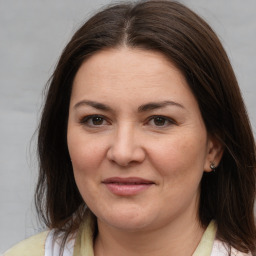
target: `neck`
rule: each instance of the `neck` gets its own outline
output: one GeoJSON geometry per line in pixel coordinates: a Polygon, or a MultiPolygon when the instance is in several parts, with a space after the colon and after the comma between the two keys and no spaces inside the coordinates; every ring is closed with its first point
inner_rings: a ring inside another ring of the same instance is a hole
{"type": "Polygon", "coordinates": [[[179,222],[179,225],[175,224],[171,224],[154,230],[134,231],[129,232],[109,226],[98,220],[98,226],[99,232],[94,245],[94,255],[97,256],[120,256],[118,255],[127,256],[152,256],[150,255],[172,256],[176,255],[183,256],[192,255],[200,241],[203,234],[204,230],[200,223],[194,219],[194,221],[184,221],[179,222]]]}

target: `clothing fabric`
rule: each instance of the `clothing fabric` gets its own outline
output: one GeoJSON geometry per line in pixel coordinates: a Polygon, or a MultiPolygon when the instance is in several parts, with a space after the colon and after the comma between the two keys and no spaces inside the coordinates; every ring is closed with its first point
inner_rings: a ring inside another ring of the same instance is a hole
{"type": "Polygon", "coordinates": [[[44,256],[45,254],[45,242],[47,237],[49,233],[49,231],[45,231],[45,232],[40,233],[29,238],[19,243],[13,247],[9,250],[4,253],[3,256],[44,256]]]}
{"type": "MultiPolygon", "coordinates": [[[[54,232],[53,230],[47,231],[31,237],[18,244],[11,249],[6,252],[3,256],[59,256],[60,250],[61,238],[57,238],[53,243],[53,236],[54,232]]],[[[93,247],[93,236],[95,224],[92,218],[89,215],[86,220],[81,226],[76,236],[68,239],[65,245],[64,252],[63,256],[94,256],[93,247]]],[[[228,252],[224,243],[220,241],[215,238],[216,234],[216,225],[213,220],[208,226],[202,237],[200,242],[192,256],[227,256],[228,252]]],[[[240,252],[233,248],[232,247],[231,256],[251,256],[251,253],[247,254],[240,252]]]]}

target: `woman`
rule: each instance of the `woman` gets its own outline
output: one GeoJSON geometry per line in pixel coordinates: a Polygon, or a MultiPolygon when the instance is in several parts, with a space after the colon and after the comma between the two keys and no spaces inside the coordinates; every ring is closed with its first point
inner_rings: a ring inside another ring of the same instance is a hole
{"type": "Polygon", "coordinates": [[[253,210],[255,195],[255,147],[253,135],[236,79],[224,49],[212,29],[199,17],[185,6],[171,1],[145,1],[134,4],[118,4],[107,8],[95,15],[78,30],[64,50],[51,80],[39,128],[38,145],[40,172],[36,195],[37,210],[50,232],[42,233],[23,242],[4,255],[46,255],[233,255],[256,255],[256,234],[253,210]]]}

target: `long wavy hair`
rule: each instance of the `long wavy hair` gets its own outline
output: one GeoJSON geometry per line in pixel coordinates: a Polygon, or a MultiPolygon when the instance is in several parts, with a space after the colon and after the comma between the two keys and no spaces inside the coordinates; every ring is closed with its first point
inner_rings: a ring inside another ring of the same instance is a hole
{"type": "Polygon", "coordinates": [[[254,214],[253,210],[256,190],[256,164],[255,143],[249,120],[236,78],[227,55],[215,33],[205,21],[192,11],[183,5],[173,1],[153,0],[133,3],[122,3],[109,6],[99,12],[89,19],[74,35],[62,53],[54,72],[48,84],[45,104],[42,113],[38,136],[39,176],[35,198],[38,213],[43,220],[46,226],[59,232],[65,232],[64,242],[68,235],[76,231],[84,217],[86,210],[86,206],[79,192],[75,182],[67,144],[67,124],[71,91],[74,78],[80,66],[90,56],[103,49],[110,48],[117,48],[123,46],[161,52],[182,72],[198,102],[204,122],[209,133],[220,141],[224,149],[224,155],[215,173],[204,173],[201,182],[201,189],[199,211],[199,218],[202,225],[207,226],[211,220],[215,218],[218,228],[218,238],[242,252],[250,251],[256,256],[256,231],[254,214]]]}

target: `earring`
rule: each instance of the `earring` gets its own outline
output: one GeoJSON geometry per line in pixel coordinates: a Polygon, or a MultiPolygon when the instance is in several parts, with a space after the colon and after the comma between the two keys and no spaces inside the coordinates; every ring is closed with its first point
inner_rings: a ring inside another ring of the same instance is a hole
{"type": "Polygon", "coordinates": [[[217,168],[214,163],[211,163],[210,166],[210,168],[214,173],[216,169],[217,168]]]}

